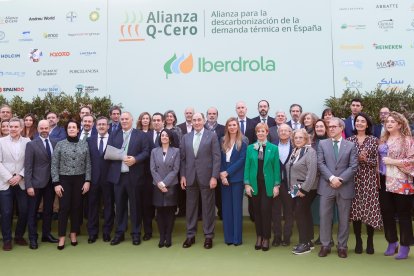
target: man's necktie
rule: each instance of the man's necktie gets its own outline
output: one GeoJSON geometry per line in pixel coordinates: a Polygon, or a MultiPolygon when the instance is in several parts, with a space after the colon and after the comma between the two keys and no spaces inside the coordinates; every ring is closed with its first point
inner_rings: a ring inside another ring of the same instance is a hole
{"type": "Polygon", "coordinates": [[[244,120],[240,120],[241,126],[241,130],[242,134],[245,134],[245,129],[244,120]]]}
{"type": "Polygon", "coordinates": [[[195,134],[196,136],[196,138],[194,140],[193,147],[194,151],[194,155],[197,156],[197,154],[199,147],[201,139],[201,133],[199,132],[195,134]]]}
{"type": "Polygon", "coordinates": [[[51,158],[51,151],[48,139],[45,139],[46,147],[45,145],[46,151],[47,153],[49,158],[51,158]]]}
{"type": "Polygon", "coordinates": [[[264,118],[263,117],[262,121],[265,125],[266,123],[266,119],[264,118]]]}
{"type": "Polygon", "coordinates": [[[88,138],[89,134],[88,132],[84,132],[84,135],[82,140],[84,141],[88,138]]]}
{"type": "Polygon", "coordinates": [[[99,147],[98,150],[101,156],[102,156],[104,151],[103,138],[105,137],[100,137],[99,147]]]}
{"type": "Polygon", "coordinates": [[[294,123],[293,130],[296,130],[298,126],[298,123],[294,122],[293,125],[294,123]]]}
{"type": "Polygon", "coordinates": [[[333,151],[334,149],[335,160],[338,160],[339,150],[338,145],[339,141],[335,140],[334,139],[333,151]]]}
{"type": "Polygon", "coordinates": [[[113,124],[112,127],[112,132],[115,132],[117,129],[118,125],[117,124],[113,124]]]}
{"type": "Polygon", "coordinates": [[[158,145],[157,144],[159,143],[160,133],[161,132],[157,131],[156,138],[154,142],[154,144],[158,145]]]}

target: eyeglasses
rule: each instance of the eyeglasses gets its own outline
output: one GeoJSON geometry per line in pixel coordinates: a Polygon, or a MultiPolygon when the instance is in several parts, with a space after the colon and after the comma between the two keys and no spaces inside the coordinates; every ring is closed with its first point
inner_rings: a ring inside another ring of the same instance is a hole
{"type": "Polygon", "coordinates": [[[334,129],[340,127],[338,126],[330,126],[327,128],[332,129],[334,129]]]}

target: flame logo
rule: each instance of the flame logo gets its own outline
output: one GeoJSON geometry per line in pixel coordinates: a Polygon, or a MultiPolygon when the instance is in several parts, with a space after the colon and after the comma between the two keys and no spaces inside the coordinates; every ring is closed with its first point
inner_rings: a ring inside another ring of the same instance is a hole
{"type": "Polygon", "coordinates": [[[186,74],[192,71],[193,67],[193,58],[192,54],[185,58],[184,54],[177,58],[177,54],[174,54],[171,58],[167,60],[167,61],[164,65],[164,71],[166,74],[166,79],[168,79],[168,75],[173,74],[179,74],[181,73],[186,74]]]}
{"type": "Polygon", "coordinates": [[[142,12],[138,12],[138,18],[135,12],[131,12],[131,19],[130,17],[128,13],[129,12],[125,12],[125,19],[124,23],[120,25],[120,31],[122,38],[119,39],[120,42],[135,41],[144,41],[145,39],[140,37],[139,30],[139,23],[142,23],[143,19],[143,15],[142,12]]]}

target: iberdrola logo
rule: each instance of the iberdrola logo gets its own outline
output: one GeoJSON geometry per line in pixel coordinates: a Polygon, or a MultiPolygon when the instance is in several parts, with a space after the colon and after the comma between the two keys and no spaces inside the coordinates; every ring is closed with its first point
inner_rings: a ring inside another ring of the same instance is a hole
{"type": "Polygon", "coordinates": [[[183,55],[181,55],[178,59],[176,54],[174,54],[164,65],[164,72],[166,73],[166,77],[168,80],[168,75],[173,74],[179,74],[181,73],[186,74],[192,71],[193,67],[193,57],[191,53],[187,58],[183,55]]]}

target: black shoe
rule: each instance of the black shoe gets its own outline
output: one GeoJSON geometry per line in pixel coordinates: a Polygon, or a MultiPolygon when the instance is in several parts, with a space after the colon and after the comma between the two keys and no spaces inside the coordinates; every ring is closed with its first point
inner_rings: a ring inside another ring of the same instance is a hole
{"type": "Polygon", "coordinates": [[[165,242],[163,241],[159,241],[158,247],[161,248],[163,248],[165,246],[165,242]]]}
{"type": "Polygon", "coordinates": [[[192,246],[192,244],[196,243],[195,242],[195,237],[191,237],[193,238],[186,238],[186,240],[184,242],[182,246],[184,248],[188,248],[192,246]]]}
{"type": "Polygon", "coordinates": [[[35,249],[33,250],[38,249],[38,244],[36,240],[30,240],[29,243],[29,248],[31,249],[35,249]]]}
{"type": "Polygon", "coordinates": [[[45,236],[42,236],[42,237],[41,241],[44,242],[54,243],[58,243],[59,240],[54,237],[50,234],[49,234],[45,236]]]}
{"type": "Polygon", "coordinates": [[[150,240],[152,238],[152,234],[146,233],[145,233],[143,237],[143,240],[146,241],[150,240]]]}
{"type": "Polygon", "coordinates": [[[125,238],[124,235],[120,235],[122,236],[115,236],[114,238],[110,243],[110,245],[117,245],[121,243],[123,241],[124,241],[125,238]]]}
{"type": "Polygon", "coordinates": [[[355,250],[354,250],[356,254],[362,254],[363,250],[363,246],[362,239],[357,239],[356,241],[355,250]]]}
{"type": "Polygon", "coordinates": [[[269,249],[269,239],[263,239],[262,244],[262,251],[268,251],[269,249]]]}
{"type": "Polygon", "coordinates": [[[165,245],[165,247],[168,248],[172,246],[172,243],[171,242],[167,242],[166,240],[165,245]]]}
{"type": "Polygon", "coordinates": [[[88,241],[89,244],[95,243],[98,237],[97,235],[92,235],[94,236],[89,236],[88,241]]]}
{"type": "Polygon", "coordinates": [[[54,212],[52,216],[53,221],[54,220],[58,220],[58,213],[56,212],[54,212]]]}
{"type": "Polygon", "coordinates": [[[277,247],[281,245],[281,239],[279,238],[274,238],[272,242],[272,246],[277,247]]]}
{"type": "Polygon", "coordinates": [[[213,246],[213,242],[212,238],[206,238],[204,244],[204,248],[207,249],[211,249],[213,246]]]}
{"type": "Polygon", "coordinates": [[[106,242],[110,242],[111,240],[111,238],[109,234],[103,234],[103,241],[106,242]]]}
{"type": "Polygon", "coordinates": [[[140,245],[141,244],[141,240],[140,237],[132,237],[132,244],[135,245],[140,245]]]}
{"type": "Polygon", "coordinates": [[[59,250],[63,250],[65,247],[65,245],[58,245],[57,248],[59,250]]]}
{"type": "Polygon", "coordinates": [[[258,236],[256,242],[255,246],[255,250],[259,250],[262,249],[262,238],[258,236]]]}
{"type": "Polygon", "coordinates": [[[78,245],[78,241],[71,241],[71,245],[73,246],[77,246],[78,245]]]}
{"type": "Polygon", "coordinates": [[[300,255],[305,254],[311,252],[311,248],[309,247],[308,243],[302,243],[304,244],[299,244],[293,251],[292,249],[292,253],[296,255],[300,255]]]}

